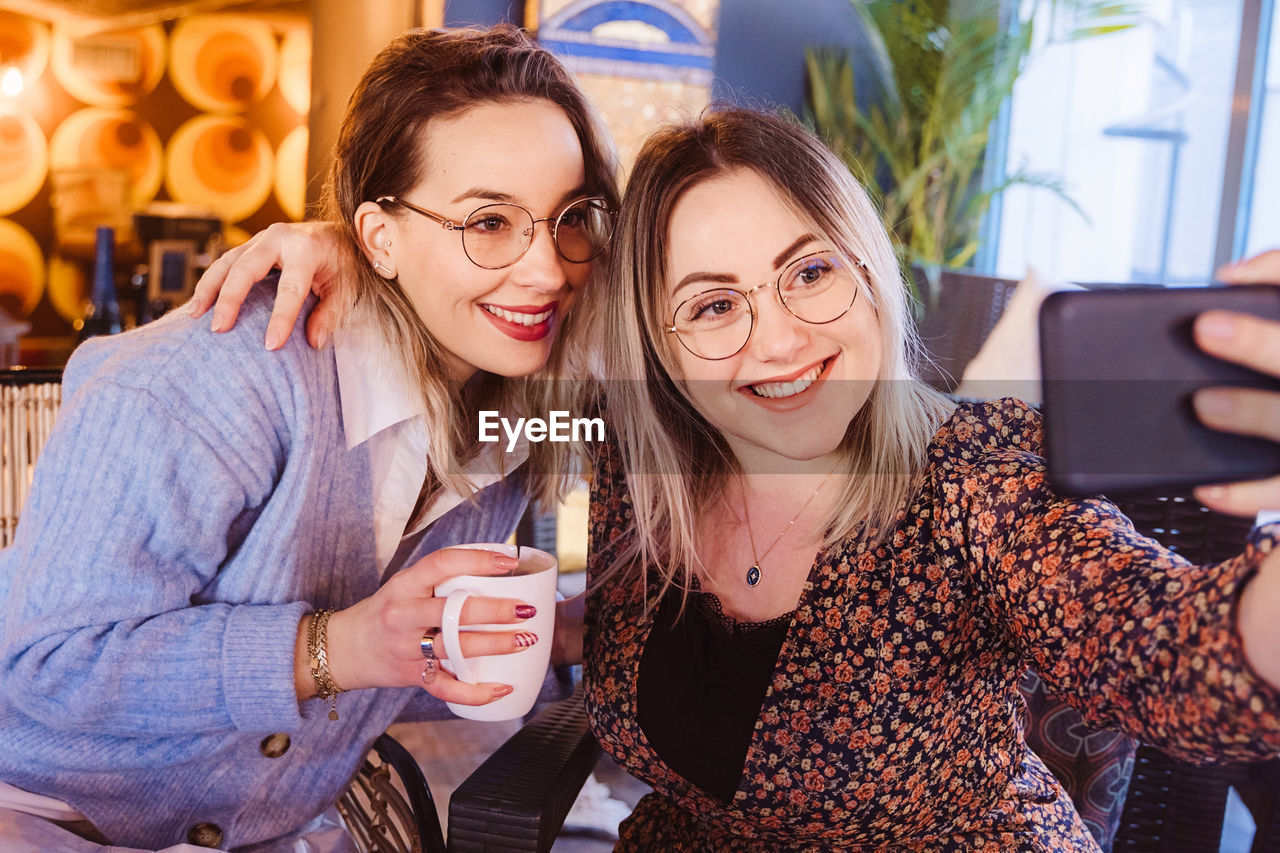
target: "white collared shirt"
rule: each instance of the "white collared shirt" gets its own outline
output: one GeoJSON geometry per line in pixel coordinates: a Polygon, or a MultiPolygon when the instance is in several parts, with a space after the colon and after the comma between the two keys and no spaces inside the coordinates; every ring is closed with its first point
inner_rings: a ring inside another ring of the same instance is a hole
{"type": "MultiPolygon", "coordinates": [[[[372,469],[376,550],[380,568],[386,569],[404,536],[416,534],[462,502],[465,498],[449,488],[438,492],[411,530],[406,528],[427,472],[427,430],[423,407],[408,378],[403,356],[392,351],[378,332],[375,322],[365,310],[356,309],[349,322],[335,333],[334,343],[344,429],[348,450],[368,442],[372,469]]],[[[509,473],[525,461],[529,450],[524,439],[508,454],[500,443],[487,444],[464,468],[464,473],[478,490],[501,480],[504,468],[509,473]]]]}

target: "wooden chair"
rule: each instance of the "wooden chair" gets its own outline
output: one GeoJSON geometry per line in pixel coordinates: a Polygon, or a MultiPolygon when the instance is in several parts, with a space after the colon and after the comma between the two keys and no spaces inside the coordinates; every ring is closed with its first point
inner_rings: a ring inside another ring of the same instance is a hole
{"type": "Polygon", "coordinates": [[[21,508],[26,498],[31,482],[34,463],[50,433],[61,401],[61,370],[11,368],[0,370],[0,548],[11,544],[21,508]]]}
{"type": "Polygon", "coordinates": [[[389,735],[384,733],[377,740],[351,785],[338,801],[337,808],[360,850],[370,853],[444,853],[446,848],[433,797],[421,769],[410,753],[389,735]]]}

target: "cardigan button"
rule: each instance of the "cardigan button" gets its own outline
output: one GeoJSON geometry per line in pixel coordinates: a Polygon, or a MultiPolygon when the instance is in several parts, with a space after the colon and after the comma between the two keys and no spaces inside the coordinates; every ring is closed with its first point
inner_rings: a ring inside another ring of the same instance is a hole
{"type": "Polygon", "coordinates": [[[223,838],[223,831],[214,823],[202,822],[193,826],[187,833],[187,841],[196,846],[211,848],[215,848],[221,845],[223,838]]]}
{"type": "Polygon", "coordinates": [[[260,750],[263,755],[269,758],[278,758],[284,755],[290,747],[291,743],[289,735],[282,733],[275,733],[264,738],[260,745],[260,750]]]}

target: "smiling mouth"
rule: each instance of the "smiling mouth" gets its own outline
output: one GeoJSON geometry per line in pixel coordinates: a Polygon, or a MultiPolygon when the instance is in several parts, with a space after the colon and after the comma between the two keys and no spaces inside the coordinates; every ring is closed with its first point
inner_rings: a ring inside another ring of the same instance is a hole
{"type": "Polygon", "coordinates": [[[482,308],[491,314],[509,322],[525,326],[533,326],[544,322],[550,318],[554,312],[554,307],[537,313],[530,313],[516,312],[490,305],[484,304],[482,308]]]}
{"type": "Polygon", "coordinates": [[[754,396],[770,399],[784,399],[795,396],[805,391],[815,383],[833,359],[829,358],[814,366],[800,376],[785,382],[774,382],[754,384],[745,386],[754,396]]]}

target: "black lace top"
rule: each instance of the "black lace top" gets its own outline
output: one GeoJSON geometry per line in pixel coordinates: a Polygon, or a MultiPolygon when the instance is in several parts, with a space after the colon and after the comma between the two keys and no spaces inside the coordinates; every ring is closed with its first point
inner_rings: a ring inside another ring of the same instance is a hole
{"type": "Polygon", "coordinates": [[[673,587],[665,596],[656,614],[655,625],[641,659],[638,689],[638,718],[647,738],[666,763],[685,778],[728,803],[738,787],[758,714],[792,616],[791,612],[765,622],[738,623],[723,613],[719,600],[711,593],[691,591],[684,612],[680,612],[681,591],[673,587]]]}

